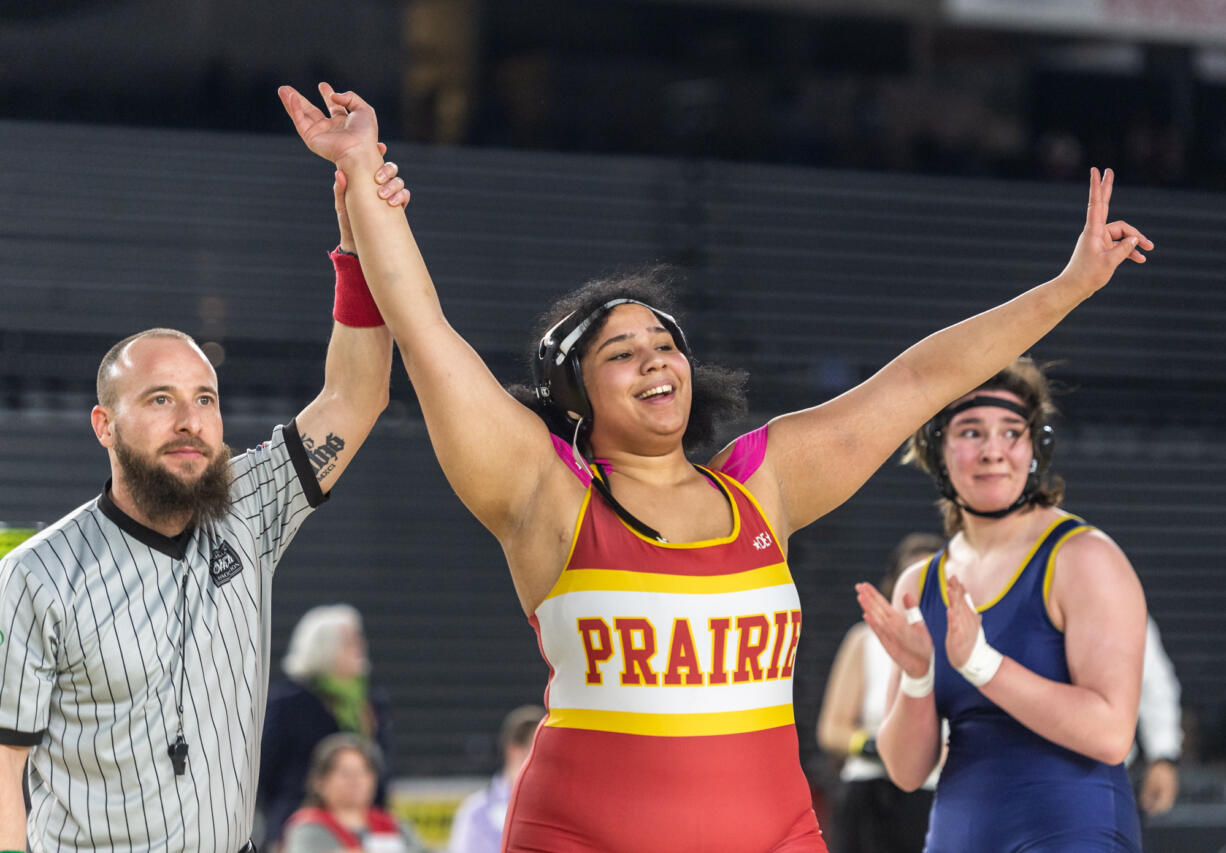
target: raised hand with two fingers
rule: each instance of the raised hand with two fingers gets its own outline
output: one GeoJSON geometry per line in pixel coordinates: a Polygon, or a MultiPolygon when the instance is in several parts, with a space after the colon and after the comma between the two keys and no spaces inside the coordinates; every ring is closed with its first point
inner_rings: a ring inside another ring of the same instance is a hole
{"type": "Polygon", "coordinates": [[[1101,176],[1097,168],[1091,169],[1089,195],[1085,225],[1062,275],[1072,278],[1085,288],[1087,296],[1104,286],[1110,279],[1117,267],[1126,259],[1143,264],[1147,258],[1141,251],[1152,251],[1155,247],[1153,242],[1137,229],[1123,220],[1107,221],[1115,174],[1108,168],[1101,176]]]}

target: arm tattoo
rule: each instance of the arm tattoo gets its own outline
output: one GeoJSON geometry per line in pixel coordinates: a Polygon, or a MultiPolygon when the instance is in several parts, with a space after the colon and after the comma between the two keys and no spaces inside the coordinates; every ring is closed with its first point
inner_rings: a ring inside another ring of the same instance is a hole
{"type": "Polygon", "coordinates": [[[345,441],[333,433],[328,433],[327,438],[317,445],[314,439],[304,434],[300,436],[308,458],[316,474],[317,480],[321,481],[334,469],[340,453],[345,447],[345,441]]]}

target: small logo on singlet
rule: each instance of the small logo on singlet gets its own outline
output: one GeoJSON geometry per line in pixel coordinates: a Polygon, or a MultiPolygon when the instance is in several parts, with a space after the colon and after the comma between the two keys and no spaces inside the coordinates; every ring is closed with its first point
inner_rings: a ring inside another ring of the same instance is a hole
{"type": "Polygon", "coordinates": [[[221,586],[233,579],[243,568],[240,558],[232,547],[223,540],[213,552],[210,559],[210,576],[215,586],[221,586]]]}
{"type": "Polygon", "coordinates": [[[769,533],[763,532],[757,535],[753,541],[753,545],[756,550],[763,550],[769,548],[772,544],[772,539],[769,533]]]}

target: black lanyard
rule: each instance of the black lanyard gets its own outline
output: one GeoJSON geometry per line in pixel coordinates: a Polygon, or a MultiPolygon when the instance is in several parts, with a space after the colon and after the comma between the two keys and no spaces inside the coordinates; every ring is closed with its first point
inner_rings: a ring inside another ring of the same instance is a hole
{"type": "Polygon", "coordinates": [[[184,695],[186,663],[186,640],[188,628],[187,619],[187,586],[189,577],[188,570],[185,566],[181,590],[181,636],[179,646],[179,686],[176,698],[176,706],[178,718],[178,726],[175,739],[168,749],[168,754],[171,760],[175,775],[180,776],[185,775],[188,746],[184,736],[184,695]]]}
{"type": "MultiPolygon", "coordinates": [[[[668,540],[653,528],[647,525],[629,512],[614,498],[607,480],[607,474],[599,462],[593,462],[592,466],[595,472],[592,480],[592,484],[608,505],[623,521],[636,531],[646,537],[667,544],[668,540]]],[[[733,501],[721,482],[710,472],[698,465],[693,465],[694,469],[709,479],[726,499],[731,507],[733,501]]]]}

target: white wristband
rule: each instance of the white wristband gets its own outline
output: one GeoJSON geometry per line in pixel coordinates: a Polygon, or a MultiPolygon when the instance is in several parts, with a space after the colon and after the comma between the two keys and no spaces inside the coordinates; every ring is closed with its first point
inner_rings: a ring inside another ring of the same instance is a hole
{"type": "Polygon", "coordinates": [[[929,666],[925,675],[919,678],[912,678],[906,671],[902,669],[899,687],[902,692],[908,696],[915,698],[923,698],[932,693],[934,684],[934,658],[930,656],[929,666]]]}
{"type": "Polygon", "coordinates": [[[1003,660],[1003,655],[987,643],[981,623],[975,643],[965,664],[958,668],[958,672],[974,685],[979,688],[990,681],[996,674],[1003,660]]]}

